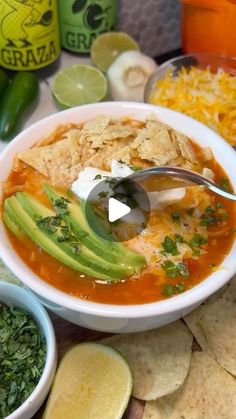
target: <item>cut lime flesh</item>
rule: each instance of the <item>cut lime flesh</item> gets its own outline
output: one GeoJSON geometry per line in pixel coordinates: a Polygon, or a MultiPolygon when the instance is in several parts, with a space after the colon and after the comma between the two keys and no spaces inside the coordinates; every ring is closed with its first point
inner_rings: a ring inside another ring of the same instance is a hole
{"type": "Polygon", "coordinates": [[[107,92],[107,81],[103,73],[96,68],[88,65],[74,65],[65,69],[64,69],[57,73],[53,80],[51,89],[55,98],[60,105],[67,107],[72,107],[84,104],[100,102],[106,98],[107,92]]]}
{"type": "Polygon", "coordinates": [[[107,32],[109,33],[102,34],[96,38],[92,45],[91,50],[91,57],[93,64],[101,70],[106,72],[112,63],[114,62],[118,55],[125,51],[130,50],[139,50],[139,47],[136,41],[127,34],[123,32],[107,32]]]}
{"type": "Polygon", "coordinates": [[[128,404],[132,389],[132,376],[128,365],[121,355],[113,349],[97,343],[83,343],[75,346],[69,350],[62,360],[59,366],[51,393],[49,398],[44,416],[44,419],[114,419],[121,419],[128,404]]]}

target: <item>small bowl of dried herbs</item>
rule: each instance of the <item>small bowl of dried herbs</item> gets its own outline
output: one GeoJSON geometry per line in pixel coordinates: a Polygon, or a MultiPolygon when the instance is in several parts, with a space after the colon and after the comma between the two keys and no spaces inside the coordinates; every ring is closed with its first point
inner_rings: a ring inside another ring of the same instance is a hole
{"type": "Polygon", "coordinates": [[[50,319],[46,311],[33,294],[22,287],[2,281],[0,284],[0,419],[29,419],[34,415],[45,399],[50,389],[56,369],[57,357],[56,344],[54,330],[50,319]]]}

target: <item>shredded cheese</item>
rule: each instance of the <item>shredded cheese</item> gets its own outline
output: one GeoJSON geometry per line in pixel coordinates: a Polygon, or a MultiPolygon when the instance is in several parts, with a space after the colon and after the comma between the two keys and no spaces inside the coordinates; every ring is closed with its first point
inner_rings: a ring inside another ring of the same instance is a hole
{"type": "Polygon", "coordinates": [[[236,145],[236,76],[232,76],[226,72],[220,69],[216,74],[212,73],[209,69],[204,70],[193,67],[190,69],[182,68],[179,72],[177,77],[173,77],[170,71],[162,80],[158,80],[155,84],[150,95],[150,102],[154,104],[165,106],[184,113],[198,120],[207,125],[218,133],[232,145],[236,145]]]}

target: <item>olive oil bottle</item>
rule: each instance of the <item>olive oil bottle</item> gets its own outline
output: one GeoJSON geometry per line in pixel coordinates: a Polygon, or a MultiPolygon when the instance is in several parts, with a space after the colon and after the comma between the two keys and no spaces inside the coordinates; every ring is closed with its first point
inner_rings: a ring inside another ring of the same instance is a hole
{"type": "Polygon", "coordinates": [[[45,67],[54,62],[58,57],[60,53],[60,46],[59,27],[57,5],[57,0],[1,0],[0,7],[0,66],[14,70],[34,70],[45,67]]]}
{"type": "Polygon", "coordinates": [[[117,0],[59,0],[59,16],[61,39],[61,44],[63,48],[73,52],[84,53],[89,53],[91,45],[96,36],[102,33],[113,30],[115,26],[117,17],[117,0]]]}

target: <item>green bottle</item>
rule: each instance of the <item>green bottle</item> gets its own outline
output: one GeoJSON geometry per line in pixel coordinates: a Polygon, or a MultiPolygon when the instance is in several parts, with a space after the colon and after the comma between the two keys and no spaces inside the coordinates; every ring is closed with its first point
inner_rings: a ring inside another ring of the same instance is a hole
{"type": "Polygon", "coordinates": [[[63,48],[73,52],[84,53],[89,53],[91,45],[94,39],[100,34],[113,30],[115,26],[117,17],[117,0],[58,0],[59,8],[59,17],[61,37],[61,44],[63,48]]]}

